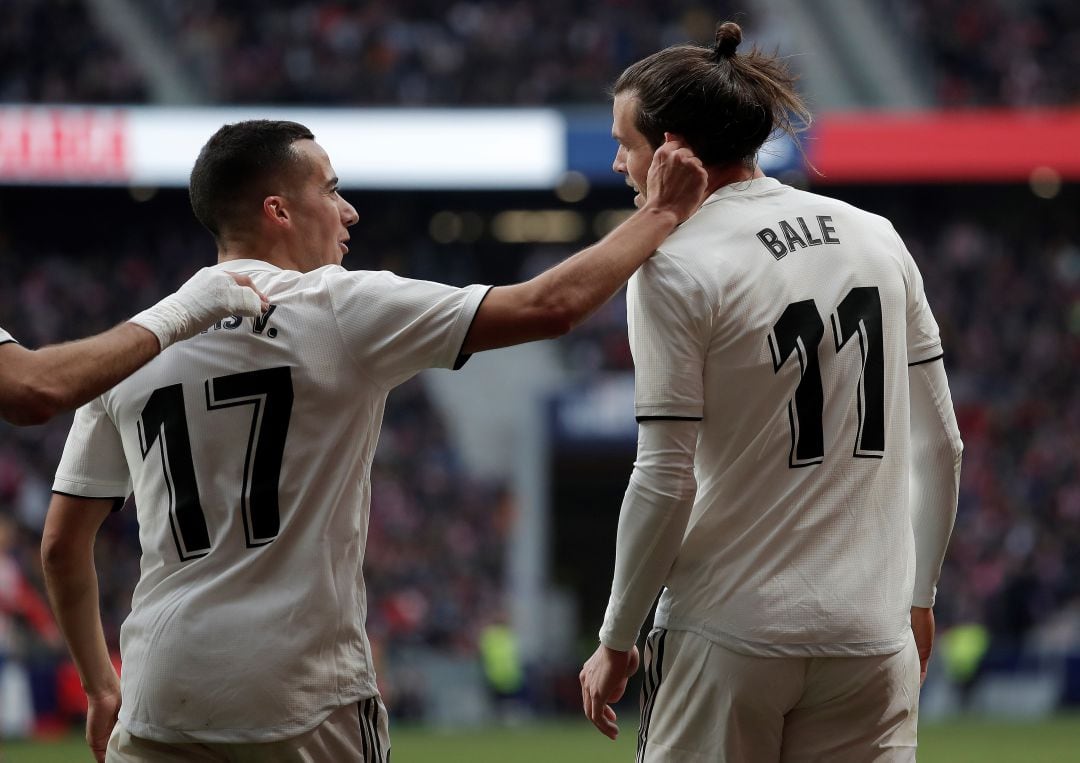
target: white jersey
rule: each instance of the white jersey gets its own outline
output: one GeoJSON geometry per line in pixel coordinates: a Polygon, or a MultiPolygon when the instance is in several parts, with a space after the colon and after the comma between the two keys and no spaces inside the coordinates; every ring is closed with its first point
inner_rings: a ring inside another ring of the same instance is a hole
{"type": "Polygon", "coordinates": [[[123,727],[135,735],[165,742],[264,742],[296,736],[316,726],[335,709],[378,693],[369,644],[365,633],[366,597],[361,569],[367,537],[371,468],[388,391],[425,367],[453,367],[487,287],[458,288],[402,278],[386,272],[350,272],[335,265],[302,274],[250,259],[216,266],[249,276],[274,306],[261,319],[228,318],[202,334],[171,347],[117,387],[78,411],[57,474],[54,490],[74,496],[122,499],[134,491],[142,550],[141,573],[121,635],[123,727]]]}
{"type": "Polygon", "coordinates": [[[15,341],[11,335],[6,331],[2,328],[0,328],[0,344],[10,343],[15,341]]]}
{"type": "Polygon", "coordinates": [[[908,505],[909,433],[908,366],[941,357],[939,332],[924,295],[921,275],[889,221],[835,200],[792,189],[769,177],[725,186],[670,237],[630,282],[628,293],[629,334],[636,367],[637,417],[702,419],[695,459],[696,498],[686,533],[657,610],[657,626],[698,632],[736,651],[757,655],[872,655],[899,651],[908,637],[915,563],[913,532],[908,505]]]}

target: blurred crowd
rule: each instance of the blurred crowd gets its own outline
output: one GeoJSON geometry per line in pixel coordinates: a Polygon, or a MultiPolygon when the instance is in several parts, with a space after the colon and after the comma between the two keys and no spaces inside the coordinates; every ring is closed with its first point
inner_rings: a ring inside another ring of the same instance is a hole
{"type": "MultiPolygon", "coordinates": [[[[626,65],[669,44],[712,41],[717,19],[737,18],[752,42],[790,54],[800,53],[799,37],[762,3],[706,3],[699,0],[602,0],[584,5],[570,0],[495,2],[488,0],[405,0],[350,3],[337,0],[154,0],[132,4],[172,56],[172,63],[204,102],[230,104],[411,105],[479,106],[596,104],[626,65]]],[[[1080,100],[1080,6],[1072,0],[876,0],[882,17],[929,82],[937,103],[943,107],[1069,105],[1080,100]]],[[[122,50],[109,40],[83,0],[6,0],[0,42],[0,100],[10,102],[146,102],[150,91],[147,74],[134,63],[130,46],[122,50]]]]}
{"type": "Polygon", "coordinates": [[[918,0],[882,0],[898,23],[911,49],[925,53],[937,103],[943,107],[1020,107],[1075,105],[1080,98],[1080,5],[1073,0],[918,0]]]}
{"type": "Polygon", "coordinates": [[[711,39],[717,8],[688,0],[610,0],[582,5],[575,1],[517,2],[410,0],[349,3],[326,0],[200,0],[151,3],[188,70],[196,72],[213,101],[232,103],[305,103],[425,105],[498,105],[595,103],[625,65],[665,45],[692,39],[711,39]]]}
{"type": "Polygon", "coordinates": [[[1080,236],[1074,221],[1061,229],[1006,214],[997,224],[960,218],[912,238],[913,252],[923,269],[930,297],[943,327],[946,357],[965,449],[958,519],[943,574],[940,612],[944,624],[975,621],[986,625],[998,647],[1080,647],[1080,438],[1080,389],[1076,370],[1080,365],[1080,236]]]}
{"type": "Polygon", "coordinates": [[[145,76],[124,53],[122,49],[105,36],[89,14],[84,0],[4,0],[0,22],[0,102],[21,103],[140,103],[148,99],[145,76]]]}

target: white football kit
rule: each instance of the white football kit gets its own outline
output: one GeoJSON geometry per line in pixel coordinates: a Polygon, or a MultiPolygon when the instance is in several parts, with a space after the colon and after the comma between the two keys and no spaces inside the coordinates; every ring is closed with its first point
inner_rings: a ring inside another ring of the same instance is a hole
{"type": "Polygon", "coordinates": [[[889,221],[838,201],[792,189],[769,177],[725,186],[671,236],[631,280],[628,292],[629,331],[636,371],[636,412],[639,419],[702,419],[695,457],[696,499],[676,561],[666,577],[656,625],[693,630],[737,650],[756,655],[868,655],[898,652],[906,639],[915,570],[915,551],[908,503],[909,439],[908,366],[941,357],[938,328],[926,301],[917,268],[889,221]]]}
{"type": "Polygon", "coordinates": [[[15,341],[11,335],[6,331],[2,328],[0,328],[0,344],[10,343],[15,341]]]}
{"type": "Polygon", "coordinates": [[[57,473],[54,491],[81,497],[123,499],[134,492],[142,550],[141,575],[121,631],[123,726],[134,735],[163,742],[269,742],[299,735],[317,726],[338,708],[378,694],[365,630],[366,600],[362,570],[368,523],[371,467],[388,391],[425,367],[456,367],[463,341],[488,287],[459,288],[402,278],[386,272],[350,272],[336,265],[301,274],[254,260],[234,260],[216,267],[249,276],[272,303],[272,310],[258,319],[229,318],[190,340],[174,345],[118,386],[78,411],[57,473]]]}
{"type": "MultiPolygon", "coordinates": [[[[880,730],[883,742],[912,751],[919,673],[908,616],[913,603],[930,607],[954,514],[959,462],[942,466],[940,490],[915,492],[934,496],[917,545],[909,497],[912,421],[909,388],[913,368],[941,366],[942,346],[917,267],[889,221],[843,203],[760,178],[724,186],[669,237],[630,281],[627,298],[629,332],[635,367],[639,454],[620,516],[615,578],[600,641],[613,649],[629,650],[660,587],[653,640],[667,631],[693,634],[705,640],[679,649],[691,663],[670,668],[688,677],[682,685],[662,687],[663,649],[649,651],[640,754],[646,760],[678,760],[691,746],[714,759],[741,759],[730,745],[781,733],[756,721],[745,724],[708,699],[708,685],[732,695],[734,673],[705,679],[701,670],[712,643],[733,657],[715,662],[728,671],[739,656],[807,659],[792,674],[803,676],[814,659],[904,656],[888,663],[893,674],[881,679],[882,709],[903,689],[905,709],[880,730]],[[664,703],[663,688],[670,689],[657,744],[644,754],[649,716],[664,703]],[[699,717],[688,712],[687,694],[705,705],[699,717]]],[[[947,388],[929,381],[940,437],[960,448],[947,388]]],[[[777,689],[766,681],[749,682],[746,701],[764,706],[777,689]]],[[[871,759],[854,739],[852,759],[871,759]]],[[[816,720],[807,725],[829,735],[835,731],[816,720]]]]}

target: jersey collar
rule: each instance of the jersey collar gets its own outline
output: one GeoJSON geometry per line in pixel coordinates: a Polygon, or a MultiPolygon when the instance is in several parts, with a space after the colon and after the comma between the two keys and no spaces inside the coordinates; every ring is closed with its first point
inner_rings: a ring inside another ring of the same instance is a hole
{"type": "Polygon", "coordinates": [[[211,267],[215,269],[224,270],[264,271],[279,272],[283,269],[263,260],[255,259],[242,258],[240,259],[233,259],[217,263],[211,267]]]}
{"type": "Polygon", "coordinates": [[[777,190],[783,185],[777,178],[767,177],[762,177],[749,180],[742,180],[720,187],[704,202],[703,207],[726,198],[738,196],[753,196],[760,195],[777,190]]]}

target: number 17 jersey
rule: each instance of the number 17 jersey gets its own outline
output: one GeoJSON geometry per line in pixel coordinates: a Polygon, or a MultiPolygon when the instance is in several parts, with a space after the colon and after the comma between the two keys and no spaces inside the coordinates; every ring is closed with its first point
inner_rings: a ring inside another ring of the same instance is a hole
{"type": "Polygon", "coordinates": [[[362,569],[367,535],[371,468],[388,391],[426,367],[453,367],[486,287],[460,289],[379,272],[350,272],[333,265],[307,273],[284,271],[261,261],[242,260],[216,266],[249,276],[274,305],[259,319],[228,318],[203,334],[172,346],[134,375],[77,413],[55,480],[55,491],[81,497],[123,499],[134,491],[142,553],[140,578],[121,632],[122,686],[121,722],[131,734],[164,742],[267,742],[296,736],[314,727],[336,709],[377,693],[370,648],[364,629],[366,600],[362,569]]]}
{"type": "Polygon", "coordinates": [[[667,240],[631,281],[628,292],[628,319],[636,376],[637,418],[701,419],[695,462],[697,493],[689,524],[657,610],[656,625],[698,632],[734,650],[753,655],[871,655],[897,652],[906,641],[915,567],[914,539],[908,502],[909,432],[908,366],[941,357],[938,329],[925,298],[920,273],[889,221],[832,199],[792,189],[768,177],[723,187],[667,240]]]}

